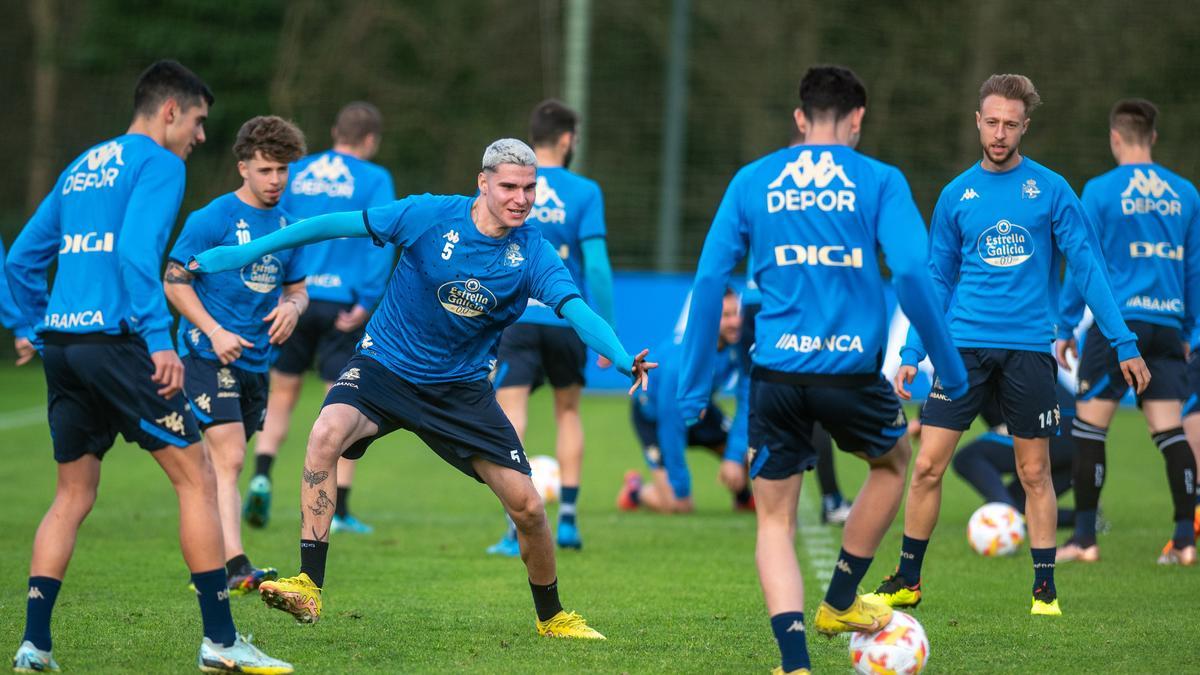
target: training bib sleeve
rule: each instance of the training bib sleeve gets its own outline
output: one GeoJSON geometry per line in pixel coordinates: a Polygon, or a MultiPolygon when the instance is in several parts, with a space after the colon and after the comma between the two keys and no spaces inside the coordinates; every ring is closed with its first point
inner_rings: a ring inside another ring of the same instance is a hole
{"type": "Polygon", "coordinates": [[[49,301],[48,269],[56,257],[62,242],[59,196],[62,190],[63,177],[61,174],[53,189],[44,199],[14,242],[5,263],[5,271],[13,301],[23,323],[32,328],[42,323],[49,301]]]}
{"type": "Polygon", "coordinates": [[[243,245],[217,247],[198,254],[189,263],[194,262],[196,266],[187,268],[194,273],[213,273],[236,269],[267,254],[285,249],[298,247],[320,241],[342,237],[369,237],[362,212],[352,211],[327,214],[303,220],[243,245]]]}
{"type": "Polygon", "coordinates": [[[613,277],[606,245],[606,240],[602,237],[598,236],[581,241],[580,245],[584,260],[584,277],[590,300],[597,313],[616,329],[613,295],[613,277]]]}

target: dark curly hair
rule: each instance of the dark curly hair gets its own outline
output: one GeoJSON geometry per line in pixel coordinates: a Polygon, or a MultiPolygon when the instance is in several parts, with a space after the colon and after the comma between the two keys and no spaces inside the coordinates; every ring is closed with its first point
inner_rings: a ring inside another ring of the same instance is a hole
{"type": "Polygon", "coordinates": [[[277,116],[256,116],[243,124],[238,132],[233,151],[239,161],[248,161],[255,158],[256,154],[260,152],[264,158],[287,163],[293,162],[301,158],[306,152],[306,145],[303,133],[294,123],[277,116]]]}

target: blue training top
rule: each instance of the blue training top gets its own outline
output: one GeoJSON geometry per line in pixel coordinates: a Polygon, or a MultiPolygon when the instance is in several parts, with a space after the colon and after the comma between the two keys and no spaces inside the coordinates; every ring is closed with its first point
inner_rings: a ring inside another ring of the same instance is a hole
{"type": "MultiPolygon", "coordinates": [[[[198,275],[192,284],[206,311],[225,329],[255,344],[242,350],[242,355],[230,365],[254,372],[266,372],[271,364],[274,348],[269,342],[270,323],[262,321],[278,304],[283,286],[303,281],[307,271],[296,248],[265,255],[240,269],[213,274],[198,275]]],[[[292,221],[282,208],[259,209],[246,204],[233,192],[217,198],[189,216],[169,255],[170,259],[185,267],[191,257],[210,248],[223,245],[241,245],[287,226],[292,221]]],[[[181,317],[178,333],[179,355],[193,354],[205,359],[218,360],[209,338],[185,317],[181,317]]]]}
{"type": "MultiPolygon", "coordinates": [[[[1191,335],[1200,302],[1200,198],[1192,183],[1158,164],[1129,164],[1120,166],[1088,182],[1083,190],[1082,203],[1096,230],[1121,315],[1127,320],[1137,320],[1181,329],[1186,336],[1191,335]]],[[[1083,314],[1083,297],[1069,274],[1060,301],[1063,319],[1058,328],[1060,338],[1071,337],[1083,314]]]]}
{"type": "Polygon", "coordinates": [[[678,391],[682,414],[693,420],[709,399],[721,300],[734,265],[749,252],[753,260],[751,274],[761,294],[762,308],[756,318],[753,366],[787,373],[845,375],[878,373],[887,336],[884,284],[875,250],[882,248],[892,272],[902,310],[934,345],[934,360],[944,369],[943,384],[956,391],[965,391],[966,375],[934,300],[926,266],[926,231],[905,179],[898,170],[840,145],[802,145],[779,150],[742,168],[731,181],[708,233],[698,266],[684,342],[684,364],[678,391]]]}
{"type": "Polygon", "coordinates": [[[25,323],[25,319],[21,314],[12,298],[7,279],[7,275],[2,273],[4,268],[6,255],[3,241],[0,241],[0,325],[7,329],[12,330],[16,337],[30,339],[34,337],[31,326],[25,323]]]}
{"type": "Polygon", "coordinates": [[[43,201],[12,246],[6,265],[13,298],[28,324],[38,332],[139,334],[151,352],[173,349],[171,334],[172,319],[162,289],[162,255],[172,230],[185,187],[184,161],[143,134],[127,134],[94,146],[71,162],[59,177],[53,190],[43,201]],[[57,254],[57,268],[53,288],[47,294],[47,271],[57,254]]]}
{"type": "Polygon", "coordinates": [[[407,197],[391,204],[362,212],[369,233],[377,245],[392,243],[403,251],[380,305],[370,321],[359,351],[377,360],[402,377],[418,384],[485,379],[494,367],[499,339],[503,329],[517,320],[532,297],[560,313],[566,301],[581,296],[563,262],[536,227],[514,227],[505,237],[494,239],[479,232],[470,215],[474,197],[425,195],[407,197]]]}
{"type": "MultiPolygon", "coordinates": [[[[395,200],[393,181],[387,170],[376,164],[359,159],[351,155],[329,150],[318,154],[307,156],[289,166],[289,187],[284,193],[280,206],[297,220],[330,213],[361,210],[390,203],[395,200]]],[[[376,247],[364,238],[341,238],[315,243],[306,247],[305,259],[310,267],[307,288],[311,300],[360,305],[372,311],[382,296],[395,259],[393,246],[376,247]]]]}
{"type": "MultiPolygon", "coordinates": [[[[1082,205],[1064,178],[1025,156],[1017,166],[1004,172],[986,171],[979,162],[950,182],[943,190],[936,205],[930,229],[930,263],[939,303],[948,313],[951,334],[957,347],[1000,348],[1046,352],[1055,335],[1057,268],[1053,263],[1056,249],[1062,252],[1074,280],[1091,306],[1100,327],[1124,360],[1137,356],[1136,336],[1128,330],[1121,318],[1100,259],[1100,252],[1082,205]]],[[[921,339],[911,330],[906,344],[901,350],[903,364],[914,365],[924,357],[921,339]]]]}

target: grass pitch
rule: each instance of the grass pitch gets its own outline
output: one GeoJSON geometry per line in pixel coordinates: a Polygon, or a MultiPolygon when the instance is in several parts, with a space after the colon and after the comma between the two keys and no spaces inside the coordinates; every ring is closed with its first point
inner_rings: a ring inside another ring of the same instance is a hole
{"type": "MultiPolygon", "coordinates": [[[[493,494],[443,463],[411,434],[399,432],[374,445],[360,465],[351,505],[357,515],[378,528],[372,537],[332,536],[323,619],[317,626],[301,626],[252,597],[234,598],[234,619],[266,652],[294,663],[300,672],[766,672],[779,662],[753,567],[754,518],[734,513],[715,476],[716,460],[697,452],[691,456],[698,512],[674,517],[616,511],[613,499],[625,469],[642,466],[624,397],[588,396],[583,407],[588,443],[579,519],[585,549],[559,553],[561,598],[610,639],[596,643],[541,639],[535,635],[532,603],[520,561],[483,555],[504,529],[493,494]]],[[[927,629],[932,649],[929,672],[1182,672],[1200,663],[1200,569],[1160,568],[1154,561],[1172,526],[1163,463],[1136,413],[1122,410],[1110,433],[1110,478],[1102,501],[1113,530],[1100,538],[1103,561],[1095,565],[1067,564],[1056,573],[1064,617],[1052,619],[1029,617],[1031,570],[1027,547],[1011,558],[984,559],[971,552],[965,540],[966,519],[981,502],[964,483],[948,475],[941,521],[925,560],[925,602],[913,613],[927,629]]],[[[98,504],[85,524],[54,615],[55,656],[67,672],[191,672],[201,636],[199,616],[177,544],[177,506],[167,479],[142,450],[119,442],[105,460],[98,504]]],[[[54,466],[44,414],[44,380],[37,364],[22,369],[0,368],[0,529],[5,534],[0,558],[0,647],[15,651],[23,630],[26,576],[32,535],[53,494],[54,466]]],[[[296,574],[299,476],[305,439],[322,397],[319,381],[310,380],[275,471],[275,503],[269,528],[244,532],[248,552],[254,562],[296,574]]],[[[806,479],[798,550],[808,584],[806,617],[812,617],[841,534],[816,525],[816,481],[806,479]]],[[[541,393],[532,400],[528,454],[553,454],[553,431],[549,397],[541,393]]],[[[809,645],[817,671],[848,672],[847,639],[826,639],[812,632],[809,645]]],[[[864,584],[872,587],[895,566],[901,533],[897,524],[885,540],[864,584]]],[[[853,456],[837,456],[842,489],[853,495],[864,470],[853,456]]]]}

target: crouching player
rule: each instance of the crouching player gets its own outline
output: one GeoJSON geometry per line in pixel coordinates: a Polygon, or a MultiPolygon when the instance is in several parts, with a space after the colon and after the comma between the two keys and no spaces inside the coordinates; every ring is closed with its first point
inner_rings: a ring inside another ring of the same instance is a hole
{"type": "Polygon", "coordinates": [[[682,364],[682,348],[673,339],[654,352],[660,366],[658,383],[653,390],[638,394],[633,398],[631,415],[635,431],[642,445],[646,462],[651,471],[651,482],[643,483],[640,472],[633,470],[626,473],[624,485],[617,496],[617,506],[623,510],[636,510],[640,505],[661,513],[683,513],[692,511],[691,478],[685,455],[686,447],[697,446],[708,448],[721,459],[719,479],[734,494],[734,509],[753,510],[752,497],[748,485],[746,468],[749,379],[749,357],[739,342],[742,320],[738,295],[727,288],[723,301],[717,345],[718,358],[711,391],[716,394],[733,381],[737,395],[737,412],[731,424],[720,408],[710,400],[701,421],[690,427],[686,427],[677,407],[675,390],[682,364]]]}
{"type": "Polygon", "coordinates": [[[633,378],[634,387],[646,388],[649,370],[658,365],[644,360],[648,349],[633,357],[622,348],[611,328],[584,303],[560,258],[536,228],[522,227],[535,200],[536,159],[530,147],[515,139],[501,139],[487,147],[477,179],[478,197],[418,195],[364,211],[317,216],[242,246],[227,246],[199,255],[192,264],[202,273],[236,268],[269,253],[334,237],[371,237],[379,246],[389,242],[404,249],[378,310],[373,314],[358,350],[331,389],[309,439],[301,488],[301,571],[297,576],[261,585],[263,600],[306,624],[319,620],[338,457],[360,458],[373,441],[401,428],[414,432],[446,462],[492,489],[515,523],[537,614],[537,632],[545,636],[602,639],[577,613],[563,611],[558,596],[555,551],[542,501],[529,478],[529,465],[517,434],[498,404],[488,377],[503,329],[517,320],[531,297],[555,309],[590,346],[633,378]]]}
{"type": "Polygon", "coordinates": [[[183,267],[191,256],[218,245],[243,245],[284,227],[290,218],[277,206],[288,179],[288,164],[304,154],[304,136],[293,124],[278,117],[257,117],[246,122],[240,129],[233,149],[244,184],[234,192],[225,194],[189,216],[170,255],[163,282],[167,298],[181,314],[177,343],[185,368],[185,391],[202,432],[215,471],[229,588],[233,595],[255,590],[263,580],[277,578],[276,568],[254,568],[244,550],[240,530],[241,497],[237,486],[249,439],[262,428],[268,397],[268,372],[275,346],[287,341],[308,303],[299,251],[288,250],[259,257],[238,269],[196,278],[183,267]]]}

